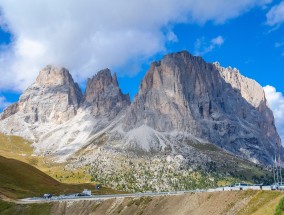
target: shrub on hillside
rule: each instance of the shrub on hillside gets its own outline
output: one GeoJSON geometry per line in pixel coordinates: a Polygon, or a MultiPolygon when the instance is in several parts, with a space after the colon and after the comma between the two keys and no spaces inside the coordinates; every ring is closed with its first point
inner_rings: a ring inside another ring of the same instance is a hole
{"type": "Polygon", "coordinates": [[[277,206],[275,211],[275,215],[281,215],[284,211],[284,198],[282,198],[279,202],[277,206]]]}

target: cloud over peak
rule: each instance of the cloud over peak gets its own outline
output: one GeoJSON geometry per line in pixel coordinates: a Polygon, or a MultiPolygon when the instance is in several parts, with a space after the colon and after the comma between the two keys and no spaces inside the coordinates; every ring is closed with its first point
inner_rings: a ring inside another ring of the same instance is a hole
{"type": "MultiPolygon", "coordinates": [[[[1,15],[0,20],[0,25],[8,29],[13,36],[10,45],[0,52],[0,59],[1,71],[0,88],[4,89],[23,90],[32,82],[40,69],[48,64],[62,65],[68,68],[77,80],[81,81],[92,75],[101,68],[119,68],[131,63],[138,64],[158,53],[165,51],[165,43],[179,41],[171,28],[174,24],[183,22],[202,23],[209,21],[216,23],[223,23],[227,20],[236,17],[254,7],[266,5],[272,0],[243,0],[235,1],[217,0],[213,1],[209,0],[183,0],[179,1],[169,0],[152,0],[138,1],[120,0],[114,1],[86,0],[82,1],[68,0],[57,1],[53,0],[27,0],[23,1],[9,0],[0,0],[1,15]]],[[[224,42],[218,37],[213,43],[217,46],[224,42]]],[[[132,74],[138,71],[126,71],[125,73],[132,74]]]]}
{"type": "Polygon", "coordinates": [[[195,45],[195,55],[203,55],[212,51],[216,48],[221,46],[224,42],[224,38],[222,36],[218,36],[214,38],[213,38],[208,42],[205,37],[199,38],[196,40],[195,45]]]}
{"type": "Polygon", "coordinates": [[[275,87],[268,85],[264,87],[263,87],[269,106],[273,112],[275,119],[277,129],[280,136],[282,140],[282,144],[284,144],[284,97],[281,92],[277,92],[275,87]]]}

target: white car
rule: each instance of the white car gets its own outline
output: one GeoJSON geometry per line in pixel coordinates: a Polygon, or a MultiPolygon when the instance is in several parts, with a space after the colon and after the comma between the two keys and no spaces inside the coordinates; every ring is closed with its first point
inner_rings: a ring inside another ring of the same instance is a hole
{"type": "Polygon", "coordinates": [[[284,190],[284,182],[280,183],[276,183],[271,185],[271,190],[284,190]]]}
{"type": "Polygon", "coordinates": [[[244,183],[237,183],[230,186],[233,186],[231,187],[240,188],[238,189],[242,190],[247,187],[252,185],[244,183]]]}

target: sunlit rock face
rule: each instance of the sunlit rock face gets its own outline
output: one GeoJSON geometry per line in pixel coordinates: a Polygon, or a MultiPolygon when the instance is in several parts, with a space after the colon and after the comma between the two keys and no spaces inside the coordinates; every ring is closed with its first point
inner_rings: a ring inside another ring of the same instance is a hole
{"type": "Polygon", "coordinates": [[[48,122],[61,123],[67,121],[75,116],[76,114],[83,96],[79,87],[78,84],[73,81],[72,77],[67,69],[50,66],[48,66],[41,70],[34,84],[31,85],[21,96],[19,101],[15,104],[7,108],[2,116],[2,119],[6,118],[16,113],[20,113],[24,118],[25,122],[30,123],[37,123],[35,122],[43,123],[48,122]]]}
{"type": "Polygon", "coordinates": [[[130,98],[128,94],[124,95],[121,91],[118,84],[116,74],[112,75],[109,69],[105,69],[100,71],[94,76],[88,80],[84,95],[83,103],[82,107],[90,110],[93,116],[105,116],[109,118],[113,118],[123,109],[127,108],[130,104],[130,98]]]}
{"type": "Polygon", "coordinates": [[[274,118],[271,111],[267,106],[265,97],[262,87],[256,82],[241,75],[236,69],[228,68],[223,68],[217,63],[207,63],[200,57],[191,56],[188,52],[180,52],[167,55],[160,61],[154,62],[147,73],[141,84],[139,92],[135,98],[125,119],[124,128],[127,131],[146,125],[160,132],[171,132],[175,131],[184,133],[207,140],[235,154],[241,155],[247,158],[254,157],[261,162],[270,162],[276,150],[281,147],[281,141],[277,133],[274,123],[274,118]]]}

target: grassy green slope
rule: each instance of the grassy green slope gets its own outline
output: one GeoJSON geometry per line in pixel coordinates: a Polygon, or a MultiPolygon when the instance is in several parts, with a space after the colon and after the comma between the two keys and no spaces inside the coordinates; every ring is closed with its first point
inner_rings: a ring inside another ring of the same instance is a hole
{"type": "Polygon", "coordinates": [[[49,159],[48,157],[37,156],[33,154],[33,150],[32,143],[20,137],[12,135],[7,135],[0,133],[0,156],[3,156],[7,158],[11,158],[22,161],[31,165],[39,169],[53,178],[63,183],[87,183],[91,182],[91,175],[86,171],[87,167],[74,170],[66,171],[65,167],[66,163],[54,163],[53,159],[49,159]]]}
{"type": "Polygon", "coordinates": [[[8,159],[4,157],[0,156],[0,192],[7,196],[12,197],[16,197],[35,196],[42,193],[54,192],[60,185],[60,183],[50,177],[37,169],[23,162],[12,159],[8,159]]]}
{"type": "Polygon", "coordinates": [[[39,196],[45,193],[59,194],[81,192],[85,188],[91,189],[95,193],[114,193],[116,192],[110,189],[104,188],[99,191],[95,190],[95,186],[92,184],[64,184],[59,182],[32,166],[28,164],[14,159],[10,159],[0,156],[0,194],[1,194],[10,198],[21,198],[35,196],[39,196]]]}
{"type": "MultiPolygon", "coordinates": [[[[142,162],[138,169],[132,168],[127,172],[129,165],[126,165],[123,171],[118,171],[112,174],[108,175],[108,171],[104,172],[103,165],[98,165],[93,169],[90,170],[91,166],[86,166],[79,169],[74,169],[66,168],[66,163],[55,163],[51,158],[33,155],[33,148],[30,142],[20,137],[2,134],[0,132],[0,156],[19,160],[31,165],[50,176],[57,181],[64,183],[81,183],[100,182],[119,189],[122,190],[133,191],[130,189],[124,189],[125,186],[132,187],[137,191],[141,191],[140,184],[135,184],[135,178],[126,176],[132,176],[138,173],[143,177],[150,172],[147,170],[151,167],[149,165],[144,170],[142,162]],[[117,186],[118,183],[122,186],[117,186]]],[[[250,162],[230,154],[212,144],[205,144],[193,142],[187,143],[196,150],[196,151],[206,155],[212,159],[199,168],[199,170],[190,177],[185,177],[182,173],[181,177],[185,180],[180,180],[179,184],[184,183],[186,188],[189,189],[202,188],[216,186],[221,186],[241,181],[253,183],[264,183],[268,184],[273,182],[272,174],[260,165],[256,165],[250,162]],[[214,180],[214,184],[209,178],[214,180]]],[[[78,157],[87,153],[86,149],[82,149],[77,154],[78,157]]],[[[184,189],[183,186],[176,186],[175,190],[184,189]]],[[[165,180],[165,174],[162,174],[160,180],[165,180]]],[[[173,177],[169,173],[169,181],[173,177]]],[[[148,188],[142,188],[146,190],[153,188],[148,188]]],[[[135,159],[131,161],[135,164],[135,159]]],[[[157,177],[156,175],[148,177],[157,177]]],[[[123,156],[122,160],[126,160],[123,156]]],[[[104,136],[100,138],[106,138],[104,136]]],[[[103,143],[105,140],[101,140],[103,143]]]]}
{"type": "Polygon", "coordinates": [[[3,215],[19,214],[24,215],[46,215],[50,214],[50,211],[52,207],[52,205],[51,203],[39,204],[24,204],[26,205],[14,204],[16,203],[1,201],[0,199],[0,214],[3,215]]]}

